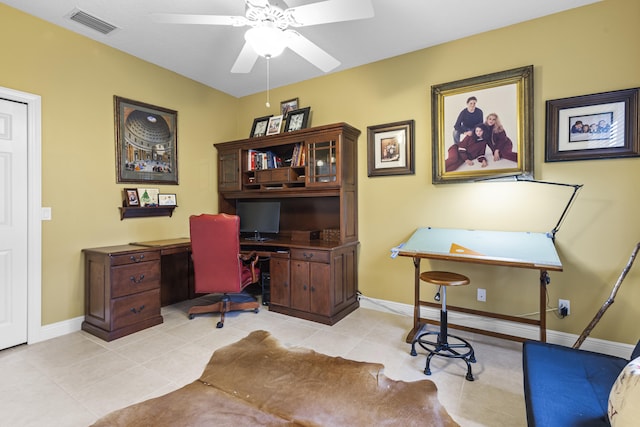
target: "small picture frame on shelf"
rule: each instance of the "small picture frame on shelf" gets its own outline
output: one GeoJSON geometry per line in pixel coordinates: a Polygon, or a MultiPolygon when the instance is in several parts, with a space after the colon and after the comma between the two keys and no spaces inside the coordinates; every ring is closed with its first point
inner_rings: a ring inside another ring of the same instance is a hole
{"type": "Polygon", "coordinates": [[[160,193],[159,195],[158,193],[158,205],[161,206],[177,206],[177,203],[176,194],[164,194],[160,193]]]}
{"type": "Polygon", "coordinates": [[[137,191],[139,199],[140,206],[145,207],[153,207],[158,206],[158,199],[159,189],[155,188],[138,188],[137,191]]]}
{"type": "Polygon", "coordinates": [[[136,189],[134,188],[126,188],[124,190],[124,194],[125,198],[124,199],[126,208],[127,207],[139,207],[140,205],[139,197],[136,189]]]}
{"type": "Polygon", "coordinates": [[[279,134],[281,130],[282,126],[283,119],[283,115],[277,115],[279,116],[274,116],[270,118],[269,119],[267,128],[266,135],[272,135],[279,134]]]}
{"type": "Polygon", "coordinates": [[[298,109],[299,102],[297,97],[292,99],[280,102],[280,110],[282,117],[286,117],[289,112],[293,111],[298,109]]]}
{"type": "Polygon", "coordinates": [[[291,111],[286,117],[285,132],[289,132],[304,129],[308,127],[308,124],[310,112],[310,107],[303,108],[291,111]]]}
{"type": "Polygon", "coordinates": [[[265,136],[266,134],[268,124],[270,119],[274,115],[268,115],[254,119],[250,135],[251,138],[265,136]]]}

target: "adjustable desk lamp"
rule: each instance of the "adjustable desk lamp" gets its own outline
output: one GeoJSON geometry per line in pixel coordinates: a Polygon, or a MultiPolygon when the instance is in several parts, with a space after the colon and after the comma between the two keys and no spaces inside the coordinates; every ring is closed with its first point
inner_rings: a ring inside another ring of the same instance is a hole
{"type": "Polygon", "coordinates": [[[558,221],[553,229],[547,233],[547,236],[551,238],[555,243],[555,236],[564,220],[571,206],[577,195],[579,189],[583,187],[583,184],[569,184],[546,181],[535,180],[531,175],[513,175],[509,176],[479,179],[474,182],[495,181],[504,181],[513,179],[518,182],[528,182],[560,186],[573,187],[573,192],[558,221]]]}

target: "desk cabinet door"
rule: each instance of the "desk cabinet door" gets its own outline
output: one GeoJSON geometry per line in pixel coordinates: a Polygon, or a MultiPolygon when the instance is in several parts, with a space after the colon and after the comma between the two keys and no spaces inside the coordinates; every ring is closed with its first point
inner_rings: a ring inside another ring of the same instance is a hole
{"type": "Polygon", "coordinates": [[[282,306],[289,307],[291,298],[289,280],[290,282],[289,259],[287,258],[280,258],[272,257],[270,261],[270,303],[282,306]]]}

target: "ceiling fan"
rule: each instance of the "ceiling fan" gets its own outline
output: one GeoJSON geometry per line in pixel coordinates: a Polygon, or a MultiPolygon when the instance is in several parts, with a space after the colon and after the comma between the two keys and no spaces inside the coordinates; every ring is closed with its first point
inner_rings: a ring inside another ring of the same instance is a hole
{"type": "Polygon", "coordinates": [[[231,69],[231,73],[249,73],[260,55],[268,59],[279,55],[287,47],[321,70],[327,72],[339,66],[340,62],[307,38],[289,27],[299,27],[370,18],[375,14],[370,0],[327,0],[285,9],[273,5],[267,0],[246,0],[246,16],[204,15],[156,13],[152,17],[158,22],[177,24],[223,25],[238,27],[251,27],[245,34],[245,44],[231,69]]]}

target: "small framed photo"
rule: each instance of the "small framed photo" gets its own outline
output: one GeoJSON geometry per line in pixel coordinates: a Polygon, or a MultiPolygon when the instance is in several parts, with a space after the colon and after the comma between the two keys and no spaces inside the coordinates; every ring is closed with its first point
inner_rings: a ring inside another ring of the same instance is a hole
{"type": "Polygon", "coordinates": [[[283,115],[277,115],[279,116],[274,116],[270,118],[269,119],[267,127],[266,135],[272,135],[279,134],[281,130],[283,119],[283,115]]]}
{"type": "Polygon", "coordinates": [[[284,117],[286,117],[289,112],[293,111],[298,109],[298,98],[294,98],[289,100],[283,101],[280,104],[280,114],[284,117]]]}
{"type": "Polygon", "coordinates": [[[294,110],[290,112],[286,117],[285,132],[289,132],[307,128],[309,119],[310,111],[310,107],[305,107],[305,108],[294,110]]]}
{"type": "Polygon", "coordinates": [[[140,206],[145,207],[152,207],[158,205],[158,199],[159,189],[155,188],[138,188],[137,191],[139,199],[140,206]]]}
{"type": "Polygon", "coordinates": [[[622,90],[546,101],[547,126],[546,131],[546,162],[631,157],[640,157],[640,141],[638,140],[639,88],[622,90]]]}
{"type": "Polygon", "coordinates": [[[251,138],[264,136],[266,135],[267,127],[269,120],[273,115],[269,115],[254,119],[250,135],[251,138]]]}
{"type": "Polygon", "coordinates": [[[162,194],[158,194],[158,205],[161,206],[177,206],[177,203],[176,194],[164,194],[160,193],[162,194]]]}
{"type": "Polygon", "coordinates": [[[394,123],[372,126],[367,127],[368,177],[381,176],[414,174],[414,120],[408,120],[394,123]]]}
{"type": "Polygon", "coordinates": [[[136,189],[134,188],[126,188],[125,190],[124,188],[125,202],[125,206],[130,207],[139,207],[140,205],[139,197],[136,189]]]}

